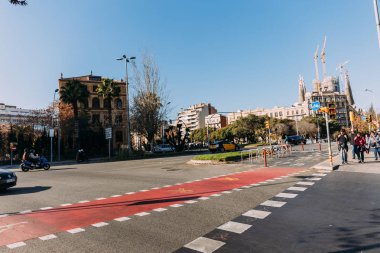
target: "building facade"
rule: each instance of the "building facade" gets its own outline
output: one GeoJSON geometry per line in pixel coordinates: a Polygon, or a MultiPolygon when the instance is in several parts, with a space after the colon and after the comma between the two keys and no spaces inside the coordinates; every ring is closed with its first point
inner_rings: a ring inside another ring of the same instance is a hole
{"type": "Polygon", "coordinates": [[[77,80],[86,86],[89,93],[89,97],[87,103],[79,105],[89,113],[90,126],[94,127],[98,126],[107,127],[108,121],[108,107],[112,107],[112,128],[113,148],[119,148],[127,144],[126,126],[127,122],[126,107],[127,100],[126,95],[126,83],[121,80],[113,80],[120,88],[120,93],[119,97],[113,99],[110,105],[107,100],[97,94],[96,90],[104,78],[101,76],[96,76],[91,74],[84,76],[63,78],[62,74],[59,80],[59,89],[65,86],[68,81],[73,80],[77,80]]]}
{"type": "Polygon", "coordinates": [[[219,114],[210,114],[205,117],[205,121],[206,127],[214,128],[215,129],[219,129],[224,127],[227,126],[227,117],[223,115],[219,114]]]}
{"type": "Polygon", "coordinates": [[[182,124],[187,128],[189,128],[190,132],[194,131],[196,129],[202,128],[206,126],[206,121],[205,119],[208,115],[217,113],[217,111],[209,102],[208,104],[204,103],[200,103],[200,104],[193,105],[185,109],[182,109],[178,114],[176,121],[176,123],[182,124]]]}

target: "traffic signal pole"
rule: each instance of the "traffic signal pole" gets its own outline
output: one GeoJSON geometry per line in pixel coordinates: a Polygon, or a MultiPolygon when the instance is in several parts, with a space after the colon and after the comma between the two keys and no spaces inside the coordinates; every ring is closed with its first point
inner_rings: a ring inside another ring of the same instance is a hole
{"type": "Polygon", "coordinates": [[[325,118],[326,122],[327,137],[328,141],[329,158],[331,168],[333,168],[332,150],[331,146],[330,133],[329,128],[329,124],[328,113],[324,113],[325,118]]]}

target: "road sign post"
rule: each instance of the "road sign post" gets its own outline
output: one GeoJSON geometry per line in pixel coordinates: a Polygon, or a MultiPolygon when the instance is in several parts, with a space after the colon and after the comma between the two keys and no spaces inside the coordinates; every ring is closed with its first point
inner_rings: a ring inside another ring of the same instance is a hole
{"type": "Polygon", "coordinates": [[[112,132],[112,128],[106,128],[105,131],[105,138],[108,139],[108,146],[109,160],[111,157],[111,144],[112,132]]]}
{"type": "Polygon", "coordinates": [[[321,106],[320,107],[320,102],[318,101],[314,102],[312,102],[312,109],[313,111],[317,111],[321,106]]]}

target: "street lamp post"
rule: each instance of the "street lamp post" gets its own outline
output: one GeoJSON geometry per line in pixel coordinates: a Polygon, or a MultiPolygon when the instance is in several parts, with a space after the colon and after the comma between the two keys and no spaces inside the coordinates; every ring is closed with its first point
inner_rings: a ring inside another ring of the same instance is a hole
{"type": "Polygon", "coordinates": [[[50,144],[51,148],[50,157],[50,162],[54,161],[53,160],[53,143],[54,127],[54,112],[55,108],[54,107],[55,97],[56,93],[60,90],[59,89],[55,89],[54,96],[53,95],[52,111],[51,120],[52,120],[51,124],[52,122],[52,127],[49,134],[50,134],[50,144]]]}
{"type": "Polygon", "coordinates": [[[130,121],[129,102],[129,92],[128,73],[128,61],[129,63],[131,59],[132,60],[136,59],[136,57],[128,57],[125,55],[122,56],[122,57],[115,59],[121,61],[125,60],[126,78],[125,77],[126,83],[126,105],[127,123],[126,127],[127,141],[128,153],[130,156],[131,152],[131,148],[130,129],[130,121]]]}

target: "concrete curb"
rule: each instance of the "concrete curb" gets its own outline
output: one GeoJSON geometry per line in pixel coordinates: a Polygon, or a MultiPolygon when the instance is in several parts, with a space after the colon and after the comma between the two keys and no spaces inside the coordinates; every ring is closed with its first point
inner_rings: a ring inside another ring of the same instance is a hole
{"type": "Polygon", "coordinates": [[[187,164],[194,165],[212,165],[227,164],[227,162],[223,162],[210,160],[191,160],[187,162],[187,164]]]}
{"type": "Polygon", "coordinates": [[[330,165],[330,163],[329,159],[311,167],[311,168],[325,170],[329,170],[331,171],[339,169],[340,164],[339,163],[340,155],[336,155],[338,156],[333,157],[333,166],[330,165]]]}

